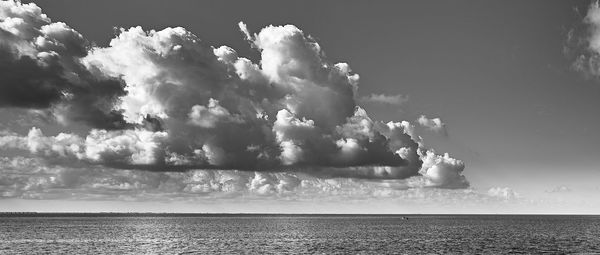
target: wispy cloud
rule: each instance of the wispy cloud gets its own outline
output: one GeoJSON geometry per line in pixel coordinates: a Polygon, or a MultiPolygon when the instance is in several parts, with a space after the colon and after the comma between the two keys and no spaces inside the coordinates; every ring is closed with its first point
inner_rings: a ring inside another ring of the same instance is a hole
{"type": "Polygon", "coordinates": [[[567,186],[561,185],[562,186],[558,186],[551,188],[553,189],[546,190],[547,193],[567,193],[572,191],[572,189],[571,188],[567,186]]]}
{"type": "Polygon", "coordinates": [[[493,187],[488,190],[487,194],[493,197],[501,198],[502,199],[507,200],[511,200],[519,198],[520,196],[517,192],[512,189],[508,187],[493,187]]]}
{"type": "Polygon", "coordinates": [[[359,102],[365,103],[384,104],[398,106],[403,104],[409,101],[409,97],[404,95],[399,94],[395,95],[376,94],[372,94],[370,95],[361,97],[359,102]]]}
{"type": "Polygon", "coordinates": [[[600,6],[598,1],[593,1],[589,6],[586,14],[580,24],[570,30],[567,36],[566,45],[564,51],[568,57],[573,58],[573,68],[587,77],[597,78],[600,74],[600,6]]]}

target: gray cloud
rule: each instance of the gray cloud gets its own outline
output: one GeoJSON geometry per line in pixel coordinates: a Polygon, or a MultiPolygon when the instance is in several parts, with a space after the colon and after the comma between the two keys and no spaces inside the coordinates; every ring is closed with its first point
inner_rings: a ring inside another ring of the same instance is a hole
{"type": "Polygon", "coordinates": [[[1,84],[0,107],[14,107],[36,109],[51,109],[57,120],[66,123],[70,121],[77,121],[87,123],[93,127],[107,129],[119,129],[127,126],[120,112],[114,109],[113,105],[120,97],[125,95],[124,85],[118,77],[109,78],[100,73],[86,68],[79,60],[86,55],[90,44],[76,31],[63,23],[54,23],[45,15],[41,13],[41,9],[34,4],[23,4],[11,1],[1,1],[0,6],[0,76],[1,84]]]}
{"type": "Polygon", "coordinates": [[[377,181],[348,178],[319,178],[304,173],[290,172],[265,172],[226,170],[191,170],[183,172],[154,172],[138,170],[122,170],[98,166],[82,168],[50,164],[39,158],[23,157],[0,157],[0,198],[53,199],[95,200],[114,199],[132,201],[174,201],[204,199],[235,199],[240,198],[249,199],[272,198],[288,200],[298,200],[315,201],[337,199],[359,200],[373,198],[395,198],[443,203],[463,199],[470,201],[504,201],[504,198],[492,196],[469,189],[454,192],[450,189],[442,193],[428,187],[426,178],[417,176],[402,180],[381,180],[377,181]]]}
{"type": "MultiPolygon", "coordinates": [[[[59,123],[65,124],[63,133],[47,137],[40,128],[30,127],[28,134],[6,133],[0,137],[0,149],[26,152],[65,167],[77,166],[118,168],[129,173],[141,173],[134,170],[153,170],[142,175],[163,176],[178,176],[213,169],[212,175],[223,174],[234,175],[245,180],[253,176],[249,187],[264,192],[293,190],[299,181],[289,176],[306,175],[316,180],[338,178],[402,181],[417,177],[421,187],[464,188],[470,186],[462,174],[464,163],[445,154],[439,155],[425,147],[415,134],[411,123],[405,121],[384,123],[371,119],[366,111],[357,105],[359,78],[346,63],[329,63],[318,42],[293,25],[268,26],[253,35],[242,22],[238,25],[248,41],[262,55],[259,64],[239,56],[235,50],[227,46],[213,47],[182,27],[146,31],[140,27],[122,29],[107,47],[92,47],[79,33],[62,23],[52,23],[34,3],[26,5],[10,1],[2,2],[0,30],[8,36],[1,39],[9,60],[2,60],[1,70],[13,70],[21,60],[23,73],[1,78],[13,80],[6,88],[16,100],[1,99],[2,107],[47,108],[59,123]],[[77,134],[69,130],[69,121],[85,122],[91,129],[87,134],[77,134]]],[[[432,124],[444,126],[433,118],[432,124]]],[[[118,183],[111,186],[128,187],[118,183]]]]}
{"type": "Polygon", "coordinates": [[[395,95],[375,94],[371,94],[371,95],[361,97],[359,102],[366,103],[370,103],[385,104],[390,105],[397,106],[401,105],[405,103],[410,99],[408,98],[410,97],[399,94],[395,95]]]}
{"type": "Polygon", "coordinates": [[[570,30],[567,36],[566,46],[564,51],[568,57],[573,59],[573,68],[587,77],[596,78],[600,75],[600,8],[599,3],[596,1],[591,3],[581,23],[570,30]]]}
{"type": "Polygon", "coordinates": [[[561,186],[557,186],[549,190],[547,190],[544,192],[551,193],[567,193],[572,191],[572,189],[566,186],[562,185],[561,186]]]}

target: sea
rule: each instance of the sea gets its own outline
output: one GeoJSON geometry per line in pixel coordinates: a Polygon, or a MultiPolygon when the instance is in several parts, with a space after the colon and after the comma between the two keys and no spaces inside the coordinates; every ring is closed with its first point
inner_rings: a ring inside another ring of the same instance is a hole
{"type": "Polygon", "coordinates": [[[600,254],[600,216],[559,215],[256,215],[234,214],[190,214],[182,215],[160,214],[6,214],[0,216],[0,254],[600,254]]]}

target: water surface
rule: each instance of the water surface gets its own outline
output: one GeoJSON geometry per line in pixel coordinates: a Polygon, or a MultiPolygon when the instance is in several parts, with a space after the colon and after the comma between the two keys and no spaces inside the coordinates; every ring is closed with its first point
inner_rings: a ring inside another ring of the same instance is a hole
{"type": "Polygon", "coordinates": [[[7,216],[0,217],[0,254],[34,254],[39,253],[62,254],[99,254],[103,253],[122,254],[227,254],[235,253],[254,254],[275,253],[282,254],[413,254],[418,253],[453,254],[477,253],[484,254],[523,253],[600,253],[600,216],[419,216],[413,215],[404,220],[399,216],[260,216],[245,215],[226,216],[213,216],[109,217],[22,217],[7,216]]]}

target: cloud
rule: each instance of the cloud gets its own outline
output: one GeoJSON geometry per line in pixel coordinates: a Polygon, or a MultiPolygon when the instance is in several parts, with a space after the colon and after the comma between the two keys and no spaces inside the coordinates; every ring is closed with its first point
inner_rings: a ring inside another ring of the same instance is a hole
{"type": "Polygon", "coordinates": [[[219,105],[219,103],[217,100],[210,98],[207,107],[199,105],[193,106],[191,111],[189,114],[190,122],[195,125],[205,128],[214,128],[218,122],[234,122],[243,123],[243,119],[237,116],[231,115],[228,110],[219,105]]]}
{"type": "Polygon", "coordinates": [[[500,198],[506,200],[511,200],[519,198],[520,196],[519,194],[510,188],[506,187],[492,187],[487,192],[489,196],[500,198]]]}
{"type": "Polygon", "coordinates": [[[429,129],[430,130],[443,134],[447,136],[447,132],[445,123],[442,122],[440,118],[434,118],[430,119],[425,116],[426,115],[421,115],[418,119],[417,121],[420,125],[429,129]]]}
{"type": "Polygon", "coordinates": [[[598,77],[600,74],[600,6],[597,0],[590,4],[582,22],[570,30],[567,36],[565,52],[568,57],[573,59],[573,68],[577,71],[588,77],[598,77]]]}
{"type": "Polygon", "coordinates": [[[562,185],[561,186],[557,186],[549,190],[547,190],[544,192],[551,193],[567,193],[572,191],[572,189],[566,186],[562,185]]]}
{"type": "MultiPolygon", "coordinates": [[[[439,155],[425,147],[420,138],[414,135],[414,126],[406,121],[384,123],[370,118],[368,113],[357,104],[357,91],[360,80],[347,63],[330,63],[318,42],[294,25],[268,26],[253,35],[243,22],[238,26],[251,46],[260,52],[261,59],[257,64],[239,55],[229,46],[213,47],[182,27],[146,31],[142,27],[122,28],[106,47],[94,46],[64,23],[52,23],[36,5],[7,1],[0,4],[1,54],[5,54],[0,63],[0,75],[9,82],[0,84],[7,93],[0,96],[0,106],[43,110],[50,113],[63,130],[59,134],[46,136],[41,128],[30,126],[27,134],[10,131],[0,135],[0,150],[34,155],[48,164],[55,164],[73,170],[77,168],[120,169],[122,171],[101,171],[103,180],[122,177],[123,172],[156,178],[183,178],[186,185],[197,182],[187,180],[189,174],[200,174],[211,180],[186,188],[195,191],[217,189],[237,190],[240,185],[258,193],[284,193],[307,184],[317,190],[331,179],[346,178],[343,183],[352,183],[356,179],[364,180],[352,188],[371,187],[392,181],[403,187],[465,188],[470,186],[463,175],[464,163],[445,154],[439,155]],[[86,130],[71,128],[70,122],[84,123],[86,130]]],[[[376,100],[395,104],[404,97],[375,95],[376,100]]],[[[99,182],[101,186],[126,188],[137,183],[99,182]]],[[[444,128],[439,119],[427,120],[432,129],[444,128]]],[[[150,187],[158,188],[155,180],[150,187]]]]}
{"type": "Polygon", "coordinates": [[[19,157],[2,157],[0,161],[0,196],[5,197],[34,198],[66,198],[85,199],[92,198],[99,199],[111,197],[116,195],[136,200],[142,200],[158,199],[163,201],[174,200],[196,196],[208,198],[220,198],[244,196],[255,197],[291,197],[301,199],[306,199],[316,196],[324,196],[332,194],[351,197],[357,195],[365,197],[379,196],[383,194],[379,189],[384,190],[391,189],[386,185],[381,185],[376,182],[364,182],[348,179],[321,179],[298,173],[269,173],[245,171],[209,170],[192,170],[184,172],[154,172],[135,170],[117,170],[103,167],[77,168],[54,165],[49,165],[39,159],[19,157]]]}
{"type": "Polygon", "coordinates": [[[468,180],[461,174],[465,166],[463,162],[459,160],[450,157],[447,153],[442,156],[440,155],[436,155],[433,150],[428,150],[421,158],[423,162],[420,172],[427,180],[429,186],[451,188],[465,188],[469,186],[468,180]]]}
{"type": "Polygon", "coordinates": [[[55,136],[45,136],[39,128],[32,128],[26,136],[19,136],[15,134],[7,134],[0,138],[0,147],[18,149],[30,152],[32,154],[44,157],[55,162],[67,162],[67,160],[81,160],[90,163],[96,163],[98,162],[110,164],[140,165],[155,164],[159,162],[158,155],[160,152],[159,146],[166,136],[166,132],[153,132],[141,129],[111,131],[94,129],[90,132],[87,137],[83,138],[77,135],[61,133],[55,136]]]}
{"type": "Polygon", "coordinates": [[[385,104],[397,106],[401,105],[405,103],[409,100],[409,97],[400,94],[396,95],[375,94],[371,94],[371,95],[361,97],[359,102],[366,103],[370,103],[385,104]]]}
{"type": "Polygon", "coordinates": [[[57,120],[66,124],[70,122],[82,122],[97,128],[112,129],[121,129],[127,126],[118,110],[114,109],[113,105],[121,96],[125,95],[124,85],[117,77],[109,78],[93,69],[88,69],[80,62],[81,58],[85,56],[90,45],[79,33],[60,21],[54,23],[33,3],[27,4],[11,1],[1,1],[0,6],[0,78],[1,82],[0,107],[12,107],[34,109],[47,109],[53,113],[57,120]]]}
{"type": "Polygon", "coordinates": [[[409,202],[443,204],[456,204],[502,202],[512,201],[500,196],[491,195],[471,188],[463,189],[442,189],[420,188],[424,181],[422,177],[413,177],[403,180],[385,180],[377,181],[342,178],[319,178],[304,173],[290,172],[266,172],[227,170],[191,170],[183,172],[155,172],[139,170],[122,170],[101,166],[83,168],[49,164],[41,159],[33,157],[0,157],[0,198],[49,199],[94,200],[117,199],[127,201],[150,201],[155,202],[188,201],[235,200],[241,198],[245,200],[272,199],[318,202],[323,201],[361,201],[371,199],[409,202]]]}

